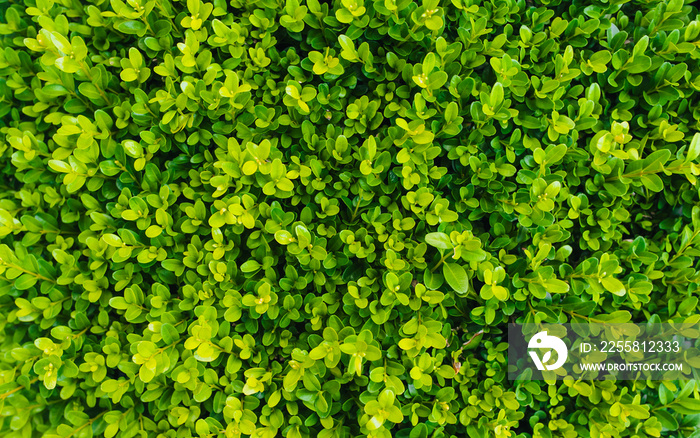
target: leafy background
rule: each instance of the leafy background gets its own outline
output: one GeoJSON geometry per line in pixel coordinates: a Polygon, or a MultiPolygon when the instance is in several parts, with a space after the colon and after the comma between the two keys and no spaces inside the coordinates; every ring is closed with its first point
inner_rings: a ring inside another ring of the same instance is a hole
{"type": "Polygon", "coordinates": [[[0,4],[0,238],[0,433],[6,437],[388,437],[700,437],[700,390],[694,376],[671,375],[667,381],[509,381],[506,377],[507,322],[698,322],[698,258],[700,251],[699,155],[700,26],[696,4],[682,1],[378,0],[282,1],[3,0],[0,4]]]}

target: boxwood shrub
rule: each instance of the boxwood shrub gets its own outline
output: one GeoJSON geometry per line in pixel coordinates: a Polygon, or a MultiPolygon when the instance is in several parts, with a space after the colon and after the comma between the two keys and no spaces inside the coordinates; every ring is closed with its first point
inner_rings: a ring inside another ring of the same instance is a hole
{"type": "Polygon", "coordinates": [[[0,435],[7,438],[174,437],[398,437],[403,438],[700,437],[700,386],[691,374],[664,381],[509,381],[506,374],[507,322],[699,322],[700,202],[696,183],[700,170],[700,25],[697,4],[680,0],[331,0],[0,0],[0,435]]]}

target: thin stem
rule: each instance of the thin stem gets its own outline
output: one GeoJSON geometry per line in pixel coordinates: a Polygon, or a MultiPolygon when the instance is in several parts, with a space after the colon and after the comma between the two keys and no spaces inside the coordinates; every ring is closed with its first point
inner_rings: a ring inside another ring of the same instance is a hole
{"type": "Polygon", "coordinates": [[[360,187],[359,191],[358,196],[359,199],[352,216],[351,221],[352,222],[354,221],[359,210],[362,199],[363,190],[360,187]]]}
{"type": "Polygon", "coordinates": [[[435,271],[437,268],[443,264],[445,260],[449,257],[450,253],[448,251],[439,261],[430,271],[431,273],[435,271]]]}
{"type": "Polygon", "coordinates": [[[640,171],[613,177],[606,178],[606,182],[614,181],[618,180],[622,178],[633,178],[640,177],[646,175],[659,173],[665,170],[673,172],[677,170],[681,170],[683,169],[690,168],[690,164],[686,165],[682,165],[671,167],[667,167],[655,172],[648,172],[640,171]]]}
{"type": "Polygon", "coordinates": [[[478,336],[484,333],[484,331],[485,330],[481,329],[470,338],[467,342],[463,343],[462,348],[466,347],[468,345],[478,336]]]}
{"type": "Polygon", "coordinates": [[[668,264],[672,263],[674,261],[683,254],[683,253],[691,244],[694,238],[699,234],[700,234],[700,228],[693,233],[693,234],[686,244],[683,245],[677,252],[668,262],[668,264]]]}
{"type": "MultiPolygon", "coordinates": [[[[18,386],[18,387],[12,390],[0,395],[0,400],[4,399],[26,387],[22,386],[18,386]]],[[[40,379],[36,378],[29,382],[29,386],[30,385],[38,381],[40,379]]]]}
{"type": "Polygon", "coordinates": [[[71,437],[81,430],[88,426],[90,426],[97,420],[104,415],[107,411],[104,411],[92,419],[76,429],[71,432],[71,434],[64,438],[69,438],[71,437]]]}
{"type": "Polygon", "coordinates": [[[12,268],[16,269],[24,273],[26,273],[48,282],[56,284],[56,281],[41,275],[32,271],[27,270],[13,263],[5,262],[1,260],[0,261],[0,265],[3,265],[12,268]]]}
{"type": "Polygon", "coordinates": [[[73,335],[72,334],[72,339],[75,339],[79,337],[85,333],[87,332],[88,328],[87,326],[86,328],[77,334],[73,335]]]}

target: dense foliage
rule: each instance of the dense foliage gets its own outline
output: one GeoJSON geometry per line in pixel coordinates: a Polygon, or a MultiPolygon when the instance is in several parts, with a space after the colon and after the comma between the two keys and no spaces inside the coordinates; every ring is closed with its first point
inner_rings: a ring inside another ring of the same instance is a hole
{"type": "Polygon", "coordinates": [[[655,321],[699,322],[700,200],[696,183],[700,170],[700,24],[696,5],[680,0],[418,0],[212,0],[0,0],[0,434],[4,437],[360,437],[700,437],[700,385],[695,381],[508,381],[506,373],[506,322],[655,321]]]}

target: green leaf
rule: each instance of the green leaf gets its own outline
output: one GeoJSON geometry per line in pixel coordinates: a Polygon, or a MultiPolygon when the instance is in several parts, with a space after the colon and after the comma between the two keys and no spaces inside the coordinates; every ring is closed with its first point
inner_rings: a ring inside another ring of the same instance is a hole
{"type": "Polygon", "coordinates": [[[690,414],[697,414],[700,410],[700,400],[692,398],[678,398],[675,403],[671,405],[672,409],[678,413],[687,415],[690,414]]]}
{"type": "Polygon", "coordinates": [[[445,120],[448,124],[458,119],[458,105],[454,102],[450,102],[447,106],[445,110],[445,120]]]}
{"type": "Polygon", "coordinates": [[[444,233],[434,232],[436,233],[430,233],[425,236],[425,241],[430,245],[437,248],[444,249],[452,249],[453,247],[450,237],[444,233]]]}
{"type": "Polygon", "coordinates": [[[500,301],[505,301],[508,297],[509,294],[507,289],[503,286],[495,285],[496,286],[492,286],[492,292],[495,297],[500,301]]]}
{"type": "Polygon", "coordinates": [[[444,281],[444,277],[440,274],[431,272],[429,269],[424,271],[424,276],[423,281],[425,285],[428,289],[434,290],[438,290],[442,285],[444,281]]]}
{"type": "Polygon", "coordinates": [[[112,234],[105,234],[101,237],[107,244],[113,247],[119,247],[119,248],[124,246],[124,244],[122,240],[118,235],[112,234]]]}
{"type": "Polygon", "coordinates": [[[146,24],[141,21],[131,20],[129,21],[124,21],[119,23],[116,27],[117,30],[123,33],[133,35],[141,35],[146,29],[146,24]]]}
{"type": "Polygon", "coordinates": [[[59,97],[65,95],[69,93],[67,89],[64,86],[56,84],[51,84],[45,86],[42,90],[43,93],[50,97],[59,97]]]}
{"type": "Polygon", "coordinates": [[[542,285],[546,288],[547,292],[552,293],[567,293],[570,289],[568,284],[562,280],[554,279],[549,279],[544,281],[543,281],[542,285]]]}
{"type": "Polygon", "coordinates": [[[248,260],[242,264],[240,268],[242,272],[246,273],[259,271],[258,270],[262,267],[256,260],[248,260]]]}
{"type": "Polygon", "coordinates": [[[665,163],[667,162],[671,155],[671,151],[667,149],[659,149],[645,157],[643,161],[643,170],[647,173],[651,174],[662,170],[665,163]]]}
{"type": "Polygon", "coordinates": [[[280,230],[276,232],[274,236],[276,241],[281,244],[283,245],[287,245],[295,241],[296,240],[291,233],[285,230],[280,230]]]}
{"type": "Polygon", "coordinates": [[[675,417],[668,412],[663,410],[658,410],[660,411],[655,411],[655,416],[660,422],[662,426],[666,429],[673,431],[678,430],[679,424],[675,417]]]}
{"type": "Polygon", "coordinates": [[[185,266],[181,260],[166,259],[161,262],[162,267],[169,271],[173,272],[177,275],[181,275],[185,270],[185,266]]]}
{"type": "Polygon", "coordinates": [[[59,160],[49,160],[48,164],[50,168],[58,172],[65,173],[69,173],[74,172],[69,164],[59,160]]]}
{"type": "Polygon", "coordinates": [[[425,25],[429,30],[434,31],[439,30],[443,25],[443,21],[441,17],[436,15],[434,15],[430,17],[425,21],[425,25]]]}
{"type": "Polygon", "coordinates": [[[14,280],[14,287],[20,290],[26,290],[32,287],[37,283],[38,279],[36,276],[26,273],[14,280]]]}
{"type": "Polygon", "coordinates": [[[700,154],[700,133],[695,133],[691,141],[686,157],[686,162],[690,162],[695,160],[700,154]]]}
{"type": "Polygon", "coordinates": [[[664,189],[663,183],[661,179],[658,175],[654,174],[650,174],[646,175],[639,176],[641,181],[645,187],[654,192],[660,192],[664,189]]]}
{"type": "Polygon", "coordinates": [[[667,388],[665,384],[664,385],[663,383],[659,385],[659,399],[663,405],[667,405],[668,404],[674,399],[674,395],[672,391],[667,388]]]}
{"type": "Polygon", "coordinates": [[[621,281],[613,277],[605,277],[600,280],[604,288],[608,291],[616,295],[620,296],[624,296],[626,293],[625,287],[621,281]]]}
{"type": "Polygon", "coordinates": [[[297,237],[299,246],[303,248],[307,247],[311,242],[311,235],[306,227],[302,225],[298,225],[294,227],[295,233],[297,237]]]}
{"type": "Polygon", "coordinates": [[[630,60],[628,65],[627,70],[630,74],[639,74],[645,72],[651,68],[652,64],[652,60],[650,57],[643,55],[639,56],[636,56],[630,60]]]}
{"type": "Polygon", "coordinates": [[[177,341],[181,337],[173,325],[168,323],[163,323],[161,326],[161,335],[166,345],[170,345],[177,341]]]}
{"type": "Polygon", "coordinates": [[[504,96],[504,91],[503,86],[500,82],[496,82],[492,88],[489,100],[489,104],[493,109],[503,102],[504,96]]]}
{"type": "Polygon", "coordinates": [[[206,436],[210,435],[210,429],[208,424],[205,420],[201,419],[198,419],[195,424],[195,429],[196,433],[200,436],[206,436]]]}
{"type": "Polygon", "coordinates": [[[455,263],[443,263],[443,274],[447,282],[452,288],[456,292],[461,295],[466,295],[469,290],[469,280],[466,272],[463,267],[455,263]]]}
{"type": "Polygon", "coordinates": [[[145,232],[146,236],[150,238],[154,238],[160,235],[163,231],[161,227],[156,225],[151,225],[145,232]]]}

